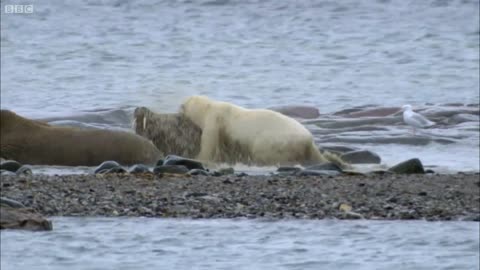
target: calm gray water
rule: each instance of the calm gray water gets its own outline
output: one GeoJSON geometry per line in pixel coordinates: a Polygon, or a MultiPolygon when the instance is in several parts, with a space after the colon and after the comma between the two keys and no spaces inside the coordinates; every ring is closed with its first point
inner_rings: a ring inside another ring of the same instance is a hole
{"type": "MultiPolygon", "coordinates": [[[[1,21],[2,71],[2,105],[33,116],[49,113],[139,105],[156,107],[158,111],[174,111],[186,95],[204,94],[250,107],[261,107],[293,103],[316,105],[324,112],[366,104],[393,105],[455,102],[478,103],[479,74],[479,1],[456,0],[394,1],[326,1],[304,0],[299,1],[205,0],[193,1],[145,0],[132,2],[123,0],[33,1],[34,14],[3,14],[1,21]]],[[[6,0],[1,5],[24,2],[30,1],[6,0]]]]}
{"type": "MultiPolygon", "coordinates": [[[[2,11],[6,4],[34,4],[33,14],[1,14],[1,106],[31,118],[57,117],[107,109],[131,111],[134,106],[147,106],[158,112],[174,112],[185,96],[203,94],[251,108],[261,108],[289,104],[313,105],[323,113],[370,104],[381,106],[400,106],[410,102],[416,109],[428,104],[461,103],[466,104],[479,103],[479,1],[455,0],[395,1],[326,1],[304,0],[299,1],[211,0],[188,1],[158,0],[125,1],[121,0],[48,1],[2,0],[2,11]]],[[[426,145],[367,143],[342,143],[378,152],[387,166],[417,156],[428,166],[433,166],[436,171],[479,171],[479,123],[477,114],[472,123],[436,130],[426,136],[448,136],[457,142],[449,145],[434,143],[426,145]]],[[[368,136],[393,137],[408,134],[406,125],[390,127],[385,131],[347,132],[338,136],[361,138],[368,136]]],[[[107,122],[102,127],[112,128],[120,123],[107,122]]]]}
{"type": "Polygon", "coordinates": [[[20,269],[177,269],[350,269],[360,270],[383,269],[427,269],[438,270],[443,269],[468,270],[479,269],[479,222],[436,222],[414,221],[397,222],[375,221],[340,221],[336,220],[302,221],[199,220],[128,218],[54,218],[54,231],[37,233],[8,231],[1,231],[1,270],[20,269]]]}
{"type": "MultiPolygon", "coordinates": [[[[469,104],[479,102],[479,1],[454,0],[394,1],[349,0],[341,1],[207,0],[201,1],[145,0],[137,1],[111,0],[60,1],[6,0],[1,2],[1,106],[31,118],[58,117],[110,110],[114,111],[96,125],[107,128],[117,128],[130,121],[131,111],[135,106],[147,106],[159,112],[173,112],[187,95],[203,94],[251,108],[262,108],[279,105],[297,104],[317,106],[323,114],[369,104],[380,106],[399,106],[409,103],[417,107],[455,102],[469,104]],[[33,14],[5,14],[4,7],[8,4],[34,4],[33,14]]],[[[479,269],[478,223],[371,222],[315,221],[308,222],[208,221],[138,219],[70,219],[56,218],[54,231],[47,233],[1,232],[1,269],[194,269],[479,269]]],[[[450,138],[456,143],[446,145],[434,143],[423,145],[367,143],[343,143],[376,151],[387,166],[416,156],[436,170],[479,170],[479,120],[428,131],[430,136],[450,138]]],[[[407,126],[389,126],[383,131],[337,133],[340,139],[403,136],[408,132],[407,126]]],[[[55,172],[73,172],[72,168],[41,168],[55,172]]],[[[84,118],[75,124],[91,123],[84,118]]],[[[82,173],[90,168],[76,168],[82,173]]]]}

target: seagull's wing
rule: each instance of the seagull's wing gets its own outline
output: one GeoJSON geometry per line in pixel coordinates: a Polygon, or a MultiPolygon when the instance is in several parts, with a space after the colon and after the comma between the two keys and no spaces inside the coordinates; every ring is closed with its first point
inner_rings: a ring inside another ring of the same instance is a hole
{"type": "Polygon", "coordinates": [[[414,112],[410,117],[410,121],[412,121],[412,124],[417,126],[420,127],[425,127],[434,125],[435,123],[429,120],[423,116],[419,114],[414,112]]]}

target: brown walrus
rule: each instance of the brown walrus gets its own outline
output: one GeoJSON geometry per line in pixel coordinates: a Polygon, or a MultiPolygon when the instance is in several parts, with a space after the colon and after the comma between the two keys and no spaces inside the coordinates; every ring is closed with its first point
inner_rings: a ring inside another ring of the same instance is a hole
{"type": "Polygon", "coordinates": [[[51,126],[47,123],[22,117],[9,110],[1,110],[0,127],[0,154],[3,158],[16,160],[21,163],[36,165],[95,166],[107,160],[114,160],[124,165],[129,165],[137,163],[152,164],[162,157],[162,153],[154,146],[152,142],[135,134],[117,131],[98,129],[83,129],[68,127],[51,126]]]}
{"type": "Polygon", "coordinates": [[[172,154],[195,159],[200,151],[200,141],[202,130],[182,114],[177,113],[165,114],[161,114],[155,113],[144,107],[137,107],[134,112],[134,129],[137,134],[153,141],[153,142],[158,149],[165,154],[172,154]]]}

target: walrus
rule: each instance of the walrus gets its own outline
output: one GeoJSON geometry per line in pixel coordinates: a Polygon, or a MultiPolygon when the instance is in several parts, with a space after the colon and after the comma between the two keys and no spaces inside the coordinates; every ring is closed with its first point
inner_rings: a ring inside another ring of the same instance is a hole
{"type": "MultiPolygon", "coordinates": [[[[156,113],[145,107],[137,107],[134,112],[134,119],[133,128],[137,134],[153,141],[157,148],[165,154],[171,154],[194,159],[198,157],[200,150],[202,130],[182,113],[156,113]]],[[[215,159],[211,160],[203,160],[208,166],[215,167],[215,162],[232,164],[239,163],[250,164],[252,163],[245,148],[239,144],[228,140],[219,140],[217,143],[219,148],[219,152],[215,159]],[[234,155],[229,153],[235,153],[234,155]]]]}
{"type": "Polygon", "coordinates": [[[130,165],[138,163],[153,164],[159,159],[163,157],[161,153],[152,142],[138,135],[126,132],[101,129],[83,129],[71,127],[52,126],[45,122],[24,118],[9,110],[1,110],[0,127],[0,153],[3,158],[15,160],[21,163],[36,165],[94,166],[108,160],[114,160],[124,165],[130,165]]]}
{"type": "Polygon", "coordinates": [[[155,113],[145,107],[137,107],[134,112],[134,117],[133,128],[137,134],[150,140],[151,140],[158,149],[165,154],[171,154],[189,158],[195,158],[200,151],[200,140],[202,132],[200,128],[182,114],[176,113],[167,113],[163,114],[155,113]]]}

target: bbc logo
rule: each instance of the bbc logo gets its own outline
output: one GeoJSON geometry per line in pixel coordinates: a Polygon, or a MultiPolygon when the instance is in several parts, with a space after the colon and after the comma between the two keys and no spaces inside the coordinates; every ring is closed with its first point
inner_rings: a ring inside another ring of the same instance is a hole
{"type": "Polygon", "coordinates": [[[10,13],[21,14],[26,13],[24,14],[29,14],[33,13],[34,9],[34,6],[32,5],[5,5],[5,13],[10,13]]]}

